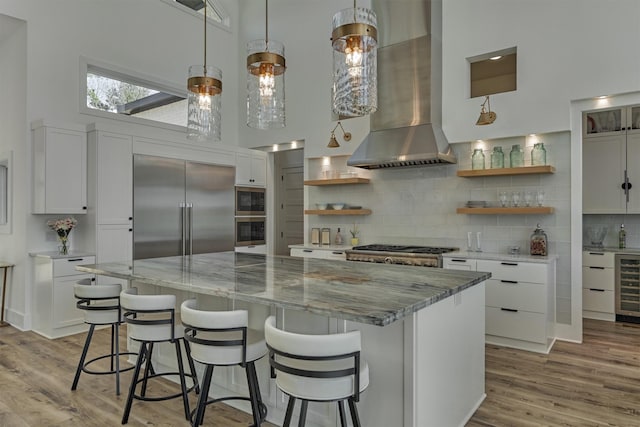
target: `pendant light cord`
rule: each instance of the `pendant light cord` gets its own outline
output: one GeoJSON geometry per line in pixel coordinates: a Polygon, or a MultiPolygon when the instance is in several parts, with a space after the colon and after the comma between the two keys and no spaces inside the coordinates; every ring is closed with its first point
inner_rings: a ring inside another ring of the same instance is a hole
{"type": "Polygon", "coordinates": [[[207,60],[206,61],[207,54],[207,4],[208,0],[204,0],[204,72],[206,76],[207,60]]]}
{"type": "Polygon", "coordinates": [[[265,42],[267,52],[268,50],[268,41],[269,43],[268,34],[268,0],[265,0],[265,42]]]}

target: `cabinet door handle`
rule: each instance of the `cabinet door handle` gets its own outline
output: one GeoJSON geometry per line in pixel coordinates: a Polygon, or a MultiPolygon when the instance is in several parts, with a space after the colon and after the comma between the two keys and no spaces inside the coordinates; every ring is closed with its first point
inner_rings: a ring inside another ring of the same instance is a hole
{"type": "Polygon", "coordinates": [[[82,207],[83,210],[87,210],[87,207],[85,206],[82,207]]]}
{"type": "Polygon", "coordinates": [[[589,255],[598,255],[602,256],[605,254],[602,252],[589,252],[589,255]]]}
{"type": "Polygon", "coordinates": [[[314,250],[303,249],[303,252],[312,253],[313,251],[314,250]]]}
{"type": "Polygon", "coordinates": [[[589,289],[590,291],[601,292],[605,292],[605,290],[604,289],[590,288],[589,289]]]}
{"type": "Polygon", "coordinates": [[[465,263],[468,261],[465,259],[452,259],[449,261],[454,262],[458,262],[465,263]]]}
{"type": "Polygon", "coordinates": [[[129,228],[128,231],[131,232],[134,230],[131,228],[129,228]]]}
{"type": "Polygon", "coordinates": [[[81,261],[84,259],[82,258],[76,258],[74,259],[68,259],[68,262],[74,262],[81,261]]]}
{"type": "Polygon", "coordinates": [[[514,312],[518,312],[518,310],[517,309],[501,308],[501,311],[514,312]]]}
{"type": "Polygon", "coordinates": [[[592,269],[603,270],[606,268],[604,267],[590,266],[589,268],[592,269]]]}
{"type": "Polygon", "coordinates": [[[130,217],[127,219],[132,220],[133,220],[133,217],[130,217]]]}
{"type": "Polygon", "coordinates": [[[345,253],[341,251],[333,251],[332,254],[341,255],[345,253]]]}
{"type": "Polygon", "coordinates": [[[518,281],[506,280],[500,280],[501,283],[518,284],[518,281]]]}
{"type": "Polygon", "coordinates": [[[501,262],[501,265],[510,266],[518,266],[518,263],[501,262]]]}

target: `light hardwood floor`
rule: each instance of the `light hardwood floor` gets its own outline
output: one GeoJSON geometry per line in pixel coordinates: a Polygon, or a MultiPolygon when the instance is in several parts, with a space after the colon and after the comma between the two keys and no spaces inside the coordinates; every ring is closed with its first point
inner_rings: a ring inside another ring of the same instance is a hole
{"type": "MultiPolygon", "coordinates": [[[[584,320],[584,344],[557,342],[549,355],[545,355],[488,345],[486,355],[486,399],[467,426],[640,426],[640,325],[635,325],[584,320]]],[[[82,376],[77,391],[70,392],[72,378],[85,335],[81,334],[56,340],[48,340],[32,332],[21,332],[11,327],[0,328],[0,427],[45,426],[119,426],[130,372],[123,374],[123,394],[117,398],[112,376],[82,376]]],[[[176,399],[161,403],[135,401],[129,426],[186,426],[180,401],[176,399]]],[[[223,405],[208,408],[205,425],[232,427],[251,425],[249,415],[223,405]]],[[[97,332],[94,338],[102,349],[108,349],[109,334],[107,330],[97,332]]]]}

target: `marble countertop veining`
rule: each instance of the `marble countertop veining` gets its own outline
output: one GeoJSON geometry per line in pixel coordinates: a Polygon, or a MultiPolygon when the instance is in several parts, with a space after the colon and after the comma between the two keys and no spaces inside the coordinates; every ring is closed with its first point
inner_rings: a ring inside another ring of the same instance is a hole
{"type": "Polygon", "coordinates": [[[534,256],[527,254],[514,255],[501,253],[481,252],[458,251],[456,252],[448,252],[442,256],[447,257],[482,260],[494,260],[512,262],[525,262],[542,263],[547,264],[558,259],[558,255],[538,256],[534,256]]]}
{"type": "Polygon", "coordinates": [[[41,252],[28,252],[31,257],[47,258],[52,259],[61,259],[83,257],[90,256],[94,256],[96,254],[82,251],[71,251],[67,254],[61,254],[57,251],[43,251],[41,252]]]}
{"type": "Polygon", "coordinates": [[[297,310],[369,324],[384,326],[490,278],[490,273],[446,270],[433,268],[354,262],[339,262],[319,259],[227,252],[182,256],[137,260],[132,263],[110,263],[76,266],[78,270],[180,290],[297,310]]]}

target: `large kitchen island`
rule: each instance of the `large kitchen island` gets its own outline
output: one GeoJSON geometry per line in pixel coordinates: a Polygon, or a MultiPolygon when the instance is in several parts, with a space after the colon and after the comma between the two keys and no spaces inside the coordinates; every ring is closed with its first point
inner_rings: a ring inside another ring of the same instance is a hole
{"type": "MultiPolygon", "coordinates": [[[[268,315],[276,313],[279,326],[291,331],[325,333],[359,329],[362,333],[363,354],[369,363],[371,380],[358,405],[363,425],[371,427],[408,426],[463,426],[484,398],[484,281],[491,275],[484,273],[389,265],[224,252],[210,254],[137,260],[131,263],[112,263],[78,266],[78,270],[127,280],[143,293],[176,293],[180,299],[197,297],[213,309],[248,308],[252,327],[261,326],[268,315]]],[[[269,407],[269,421],[282,423],[286,400],[270,381],[267,361],[263,359],[258,367],[263,398],[269,407]]],[[[310,404],[308,424],[320,426],[337,426],[334,405],[310,404]]],[[[214,380],[219,387],[212,394],[242,391],[244,387],[241,373],[231,369],[214,380]]]]}

